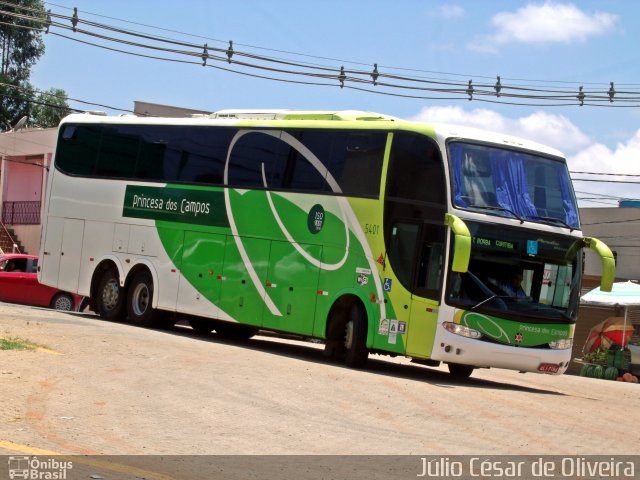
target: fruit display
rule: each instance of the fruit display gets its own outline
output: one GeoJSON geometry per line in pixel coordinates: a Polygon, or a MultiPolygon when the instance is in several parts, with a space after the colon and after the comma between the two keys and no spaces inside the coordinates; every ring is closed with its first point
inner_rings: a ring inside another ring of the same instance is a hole
{"type": "Polygon", "coordinates": [[[585,354],[582,360],[583,364],[580,372],[580,376],[632,383],[638,383],[638,377],[629,372],[630,362],[630,351],[621,349],[617,345],[608,349],[599,349],[585,354]]]}
{"type": "Polygon", "coordinates": [[[617,378],[617,382],[618,381],[633,383],[638,383],[638,377],[632,374],[627,372],[622,375],[622,376],[617,378]]]}
{"type": "Polygon", "coordinates": [[[606,365],[608,361],[609,354],[607,349],[598,349],[594,351],[587,353],[583,356],[583,362],[591,364],[602,365],[606,365]]]}

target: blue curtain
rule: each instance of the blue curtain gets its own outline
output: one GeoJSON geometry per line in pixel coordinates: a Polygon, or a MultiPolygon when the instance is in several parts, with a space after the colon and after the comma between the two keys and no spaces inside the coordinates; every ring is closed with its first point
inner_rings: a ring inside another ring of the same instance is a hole
{"type": "Polygon", "coordinates": [[[463,161],[463,157],[465,149],[463,144],[456,143],[450,146],[450,152],[452,156],[453,164],[454,201],[454,205],[465,208],[469,206],[462,197],[463,161]]]}
{"type": "MultiPolygon", "coordinates": [[[[534,163],[541,164],[535,161],[536,157],[511,151],[487,148],[485,152],[490,155],[491,177],[494,188],[496,200],[495,205],[512,211],[524,218],[545,215],[539,213],[529,193],[527,167],[533,168],[534,163]]],[[[558,179],[566,223],[576,229],[579,224],[579,217],[569,176],[565,165],[561,163],[550,160],[544,162],[545,168],[550,168],[558,179]]],[[[449,147],[452,163],[453,185],[454,189],[453,196],[454,204],[459,207],[466,208],[470,207],[463,197],[472,193],[464,191],[464,157],[467,150],[467,145],[460,143],[452,143],[449,147]]]]}
{"type": "Polygon", "coordinates": [[[537,210],[530,198],[529,193],[525,160],[521,155],[511,152],[493,152],[490,159],[492,175],[498,206],[511,210],[520,216],[527,217],[537,215],[537,210]]]}
{"type": "Polygon", "coordinates": [[[579,218],[576,204],[573,197],[572,190],[568,173],[564,165],[558,164],[555,168],[558,176],[565,215],[565,222],[569,225],[576,228],[579,226],[579,218]]]}

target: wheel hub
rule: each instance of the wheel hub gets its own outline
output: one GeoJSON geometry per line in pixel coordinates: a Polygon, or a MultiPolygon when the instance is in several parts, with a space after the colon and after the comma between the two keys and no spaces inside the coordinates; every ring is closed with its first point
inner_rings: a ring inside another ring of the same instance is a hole
{"type": "Polygon", "coordinates": [[[102,299],[104,307],[108,310],[113,310],[117,306],[119,299],[120,292],[119,291],[119,286],[116,280],[111,280],[105,284],[102,294],[102,299]]]}

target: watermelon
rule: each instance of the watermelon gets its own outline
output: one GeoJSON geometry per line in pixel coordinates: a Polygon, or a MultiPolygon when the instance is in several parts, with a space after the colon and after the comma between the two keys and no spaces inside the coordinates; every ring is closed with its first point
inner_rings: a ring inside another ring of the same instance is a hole
{"type": "Polygon", "coordinates": [[[596,366],[592,364],[590,364],[586,365],[587,368],[585,369],[584,376],[587,377],[593,377],[593,373],[596,366]]]}
{"type": "Polygon", "coordinates": [[[611,366],[607,368],[606,369],[604,373],[604,378],[608,380],[616,380],[618,376],[618,369],[615,367],[611,366]]]}
{"type": "Polygon", "coordinates": [[[602,365],[598,365],[596,366],[595,366],[592,372],[592,377],[595,378],[603,379],[605,375],[605,369],[602,365]]]}
{"type": "Polygon", "coordinates": [[[588,369],[591,366],[588,364],[584,364],[581,369],[579,375],[584,377],[587,376],[586,373],[588,369]]]}

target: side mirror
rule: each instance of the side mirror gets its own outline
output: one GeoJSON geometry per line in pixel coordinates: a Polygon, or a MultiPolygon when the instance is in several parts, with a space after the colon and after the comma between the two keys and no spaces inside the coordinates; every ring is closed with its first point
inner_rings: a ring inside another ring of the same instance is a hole
{"type": "Polygon", "coordinates": [[[467,226],[460,218],[452,214],[447,213],[445,216],[445,225],[449,226],[453,232],[454,236],[454,245],[452,267],[452,271],[460,273],[467,273],[471,251],[471,236],[467,226]]]}
{"type": "Polygon", "coordinates": [[[584,245],[595,251],[600,256],[602,264],[602,270],[600,290],[604,292],[611,292],[615,276],[615,259],[613,254],[609,247],[604,242],[592,237],[586,237],[583,239],[584,245]]]}

